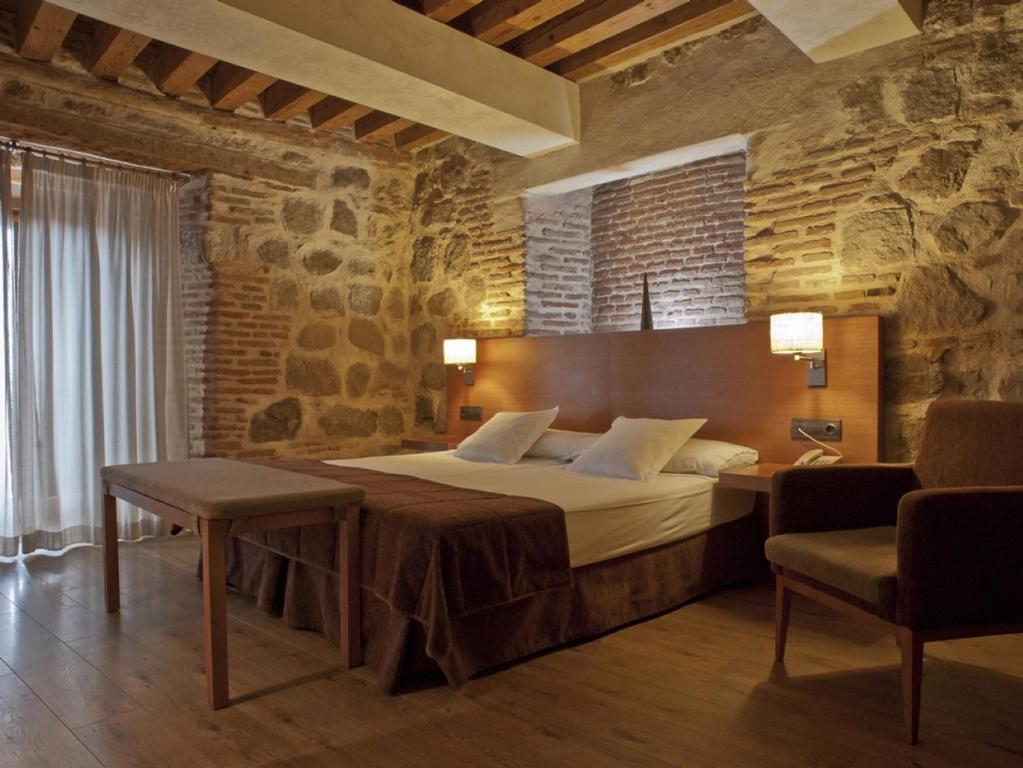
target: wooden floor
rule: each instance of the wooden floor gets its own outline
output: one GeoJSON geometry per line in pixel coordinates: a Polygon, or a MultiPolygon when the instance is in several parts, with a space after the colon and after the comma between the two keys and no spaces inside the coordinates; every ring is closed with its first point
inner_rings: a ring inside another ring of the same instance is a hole
{"type": "Polygon", "coordinates": [[[898,653],[894,643],[796,598],[786,668],[773,668],[772,595],[766,585],[733,590],[577,647],[548,654],[474,681],[458,691],[440,687],[394,697],[380,695],[368,670],[341,671],[335,649],[317,634],[290,630],[237,594],[229,599],[232,693],[242,701],[215,714],[206,708],[201,655],[200,589],[194,575],[197,541],[187,537],[122,546],[122,613],[111,618],[103,612],[100,550],[89,547],[0,569],[0,766],[45,766],[277,766],[563,766],[567,768],[614,766],[855,766],[1020,766],[1023,762],[1023,638],[1016,636],[927,645],[921,747],[911,748],[900,741],[898,653]]]}

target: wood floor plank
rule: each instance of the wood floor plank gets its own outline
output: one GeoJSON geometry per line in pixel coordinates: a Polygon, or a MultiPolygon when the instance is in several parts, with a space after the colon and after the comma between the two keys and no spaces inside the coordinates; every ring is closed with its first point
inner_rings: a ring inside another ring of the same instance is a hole
{"type": "Polygon", "coordinates": [[[336,647],[318,634],[292,630],[237,593],[228,599],[233,706],[213,713],[206,707],[202,655],[201,590],[195,573],[197,540],[189,535],[123,545],[122,612],[107,616],[102,607],[102,562],[98,548],[77,548],[64,557],[0,566],[0,766],[224,766],[228,768],[318,768],[322,766],[479,766],[483,768],[609,768],[613,766],[776,768],[937,768],[1020,765],[1023,750],[1023,635],[929,644],[926,648],[921,746],[914,748],[903,743],[898,694],[898,650],[891,640],[805,600],[794,601],[786,665],[773,665],[773,593],[767,584],[728,590],[646,622],[482,676],[458,690],[442,686],[391,697],[381,695],[369,669],[341,670],[336,647]]]}
{"type": "Polygon", "coordinates": [[[0,766],[7,768],[97,768],[101,765],[48,708],[15,674],[0,676],[0,766]]]}
{"type": "Polygon", "coordinates": [[[74,728],[108,718],[138,708],[138,703],[101,673],[76,654],[69,652],[60,656],[20,670],[17,674],[68,728],[74,728]]]}

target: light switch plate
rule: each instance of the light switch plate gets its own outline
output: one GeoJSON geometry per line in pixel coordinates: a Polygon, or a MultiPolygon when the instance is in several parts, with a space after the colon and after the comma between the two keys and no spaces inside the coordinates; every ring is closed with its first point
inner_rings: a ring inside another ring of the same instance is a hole
{"type": "Polygon", "coordinates": [[[459,419],[463,421],[483,421],[483,414],[482,407],[478,406],[473,406],[463,405],[459,407],[459,419]]]}
{"type": "Polygon", "coordinates": [[[800,428],[813,437],[823,442],[842,442],[842,419],[812,419],[792,418],[790,432],[792,440],[805,440],[804,436],[799,432],[800,428]]]}

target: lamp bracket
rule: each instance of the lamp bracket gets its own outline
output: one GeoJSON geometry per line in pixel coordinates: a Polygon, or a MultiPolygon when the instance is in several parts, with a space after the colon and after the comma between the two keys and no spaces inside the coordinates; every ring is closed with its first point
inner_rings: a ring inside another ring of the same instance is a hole
{"type": "Polygon", "coordinates": [[[808,375],[807,382],[809,387],[827,387],[827,372],[826,349],[820,352],[814,353],[802,353],[794,355],[795,360],[802,360],[808,362],[808,375]]]}

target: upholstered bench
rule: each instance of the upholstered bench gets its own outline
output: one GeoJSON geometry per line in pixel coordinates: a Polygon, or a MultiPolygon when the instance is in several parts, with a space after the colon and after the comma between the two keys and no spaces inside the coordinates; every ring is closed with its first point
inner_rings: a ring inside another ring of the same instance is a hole
{"type": "Polygon", "coordinates": [[[116,499],[120,499],[193,531],[202,538],[202,562],[206,669],[208,702],[215,710],[229,703],[226,620],[225,539],[229,535],[332,522],[338,522],[342,661],[348,668],[361,664],[360,582],[359,559],[359,508],[365,494],[360,487],[282,470],[225,459],[199,459],[193,460],[103,467],[101,473],[104,495],[103,527],[106,611],[117,612],[120,606],[116,519],[116,499]]]}

